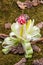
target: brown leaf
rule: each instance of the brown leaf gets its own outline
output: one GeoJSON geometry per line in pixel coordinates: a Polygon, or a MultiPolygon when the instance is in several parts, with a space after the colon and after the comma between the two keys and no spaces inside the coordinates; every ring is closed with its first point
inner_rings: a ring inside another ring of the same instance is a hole
{"type": "Polygon", "coordinates": [[[31,41],[31,44],[36,44],[38,42],[42,42],[43,41],[43,37],[41,38],[37,39],[39,40],[31,41]]]}
{"type": "Polygon", "coordinates": [[[26,61],[26,60],[27,59],[23,58],[17,63],[13,65],[25,65],[26,61]]]}
{"type": "Polygon", "coordinates": [[[35,65],[43,65],[43,58],[39,59],[34,60],[32,64],[35,65]]]}
{"type": "Polygon", "coordinates": [[[24,52],[23,48],[21,44],[19,44],[19,45],[15,47],[13,46],[11,50],[11,53],[15,54],[19,53],[17,54],[24,54],[24,52]]]}
{"type": "Polygon", "coordinates": [[[11,23],[5,23],[5,29],[10,29],[11,27],[11,23]]]}
{"type": "Polygon", "coordinates": [[[40,52],[42,50],[36,45],[32,45],[33,50],[37,52],[40,52]]]}
{"type": "Polygon", "coordinates": [[[17,5],[21,8],[19,9],[25,9],[27,6],[23,3],[25,2],[17,1],[17,5]]]}
{"type": "Polygon", "coordinates": [[[26,4],[27,8],[31,8],[32,6],[32,2],[30,1],[25,1],[25,6],[26,4]]]}
{"type": "Polygon", "coordinates": [[[22,1],[17,1],[17,5],[21,8],[19,9],[31,8],[32,6],[32,2],[30,1],[20,2],[22,1]]]}
{"type": "Polygon", "coordinates": [[[39,5],[40,4],[39,0],[32,0],[32,5],[35,6],[39,5]]]}
{"type": "Polygon", "coordinates": [[[0,33],[0,38],[2,39],[4,39],[9,36],[6,34],[4,34],[0,33]]]}
{"type": "Polygon", "coordinates": [[[35,25],[41,29],[42,27],[43,29],[43,22],[41,22],[35,25]]]}

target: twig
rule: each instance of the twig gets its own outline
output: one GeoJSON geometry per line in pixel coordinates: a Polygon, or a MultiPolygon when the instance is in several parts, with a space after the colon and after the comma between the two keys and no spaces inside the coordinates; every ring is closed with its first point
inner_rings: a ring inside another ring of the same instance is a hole
{"type": "Polygon", "coordinates": [[[42,27],[43,29],[43,22],[41,22],[35,25],[41,29],[42,27]]]}
{"type": "Polygon", "coordinates": [[[0,38],[2,39],[4,39],[9,36],[6,34],[4,34],[0,33],[0,38]]]}
{"type": "Polygon", "coordinates": [[[41,38],[37,39],[39,40],[31,41],[31,44],[34,44],[38,42],[43,41],[43,37],[41,38]]]}

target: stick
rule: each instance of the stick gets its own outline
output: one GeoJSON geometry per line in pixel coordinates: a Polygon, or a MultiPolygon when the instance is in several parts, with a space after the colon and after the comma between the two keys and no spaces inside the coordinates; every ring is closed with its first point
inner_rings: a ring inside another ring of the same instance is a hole
{"type": "Polygon", "coordinates": [[[0,33],[0,39],[6,39],[4,38],[9,37],[7,36],[9,35],[0,33]]]}
{"type": "Polygon", "coordinates": [[[39,39],[34,41],[31,41],[31,44],[35,44],[35,43],[43,41],[43,37],[39,39]]]}

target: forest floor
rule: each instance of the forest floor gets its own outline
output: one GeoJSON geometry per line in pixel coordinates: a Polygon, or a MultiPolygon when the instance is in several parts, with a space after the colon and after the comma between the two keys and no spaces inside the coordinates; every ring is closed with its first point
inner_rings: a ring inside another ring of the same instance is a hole
{"type": "MultiPolygon", "coordinates": [[[[0,0],[0,33],[10,34],[8,33],[12,30],[7,30],[4,28],[4,24],[8,22],[12,23],[15,22],[15,18],[19,16],[21,13],[22,15],[22,10],[18,7],[15,0],[0,0]]],[[[24,11],[24,14],[28,14],[31,18],[32,19],[36,20],[35,21],[35,25],[36,24],[43,21],[43,5],[41,4],[36,7],[33,7],[29,9],[26,8],[24,11]]],[[[10,53],[6,55],[5,56],[2,52],[2,45],[0,43],[0,65],[12,65],[19,61],[23,56],[24,58],[24,55],[17,55],[19,54],[15,55],[10,53]]],[[[42,51],[39,53],[34,52],[33,57],[30,59],[28,59],[26,65],[32,65],[32,61],[35,59],[38,59],[43,57],[43,45],[42,43],[38,43],[37,45],[42,49],[42,51]]],[[[42,37],[43,35],[43,28],[41,31],[42,37]]],[[[21,1],[22,1],[23,0],[21,0],[21,1]]]]}

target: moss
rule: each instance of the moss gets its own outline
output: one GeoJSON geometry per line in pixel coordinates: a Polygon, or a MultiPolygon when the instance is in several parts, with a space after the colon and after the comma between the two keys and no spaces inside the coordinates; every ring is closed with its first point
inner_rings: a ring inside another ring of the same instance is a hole
{"type": "MultiPolygon", "coordinates": [[[[11,23],[15,22],[15,18],[19,16],[21,13],[22,15],[22,10],[18,8],[17,4],[16,3],[17,0],[0,0],[1,5],[0,8],[0,33],[4,33],[9,34],[10,30],[6,30],[4,27],[4,25],[6,22],[10,22],[11,23]]],[[[2,50],[2,47],[0,43],[0,65],[12,65],[17,62],[23,57],[25,56],[23,55],[18,55],[10,54],[10,53],[6,55],[3,54],[1,50],[2,50]]],[[[43,5],[40,4],[39,6],[30,8],[31,9],[26,9],[25,8],[24,13],[28,14],[31,18],[31,19],[35,19],[35,24],[40,22],[43,21],[43,5]]],[[[42,51],[39,53],[34,52],[33,57],[32,59],[28,59],[26,65],[32,65],[32,61],[35,59],[42,58],[43,57],[43,44],[41,43],[36,44],[42,49],[42,51]]],[[[43,29],[41,29],[41,33],[43,37],[43,29]]],[[[20,1],[24,1],[26,0],[22,0],[20,1]]]]}

